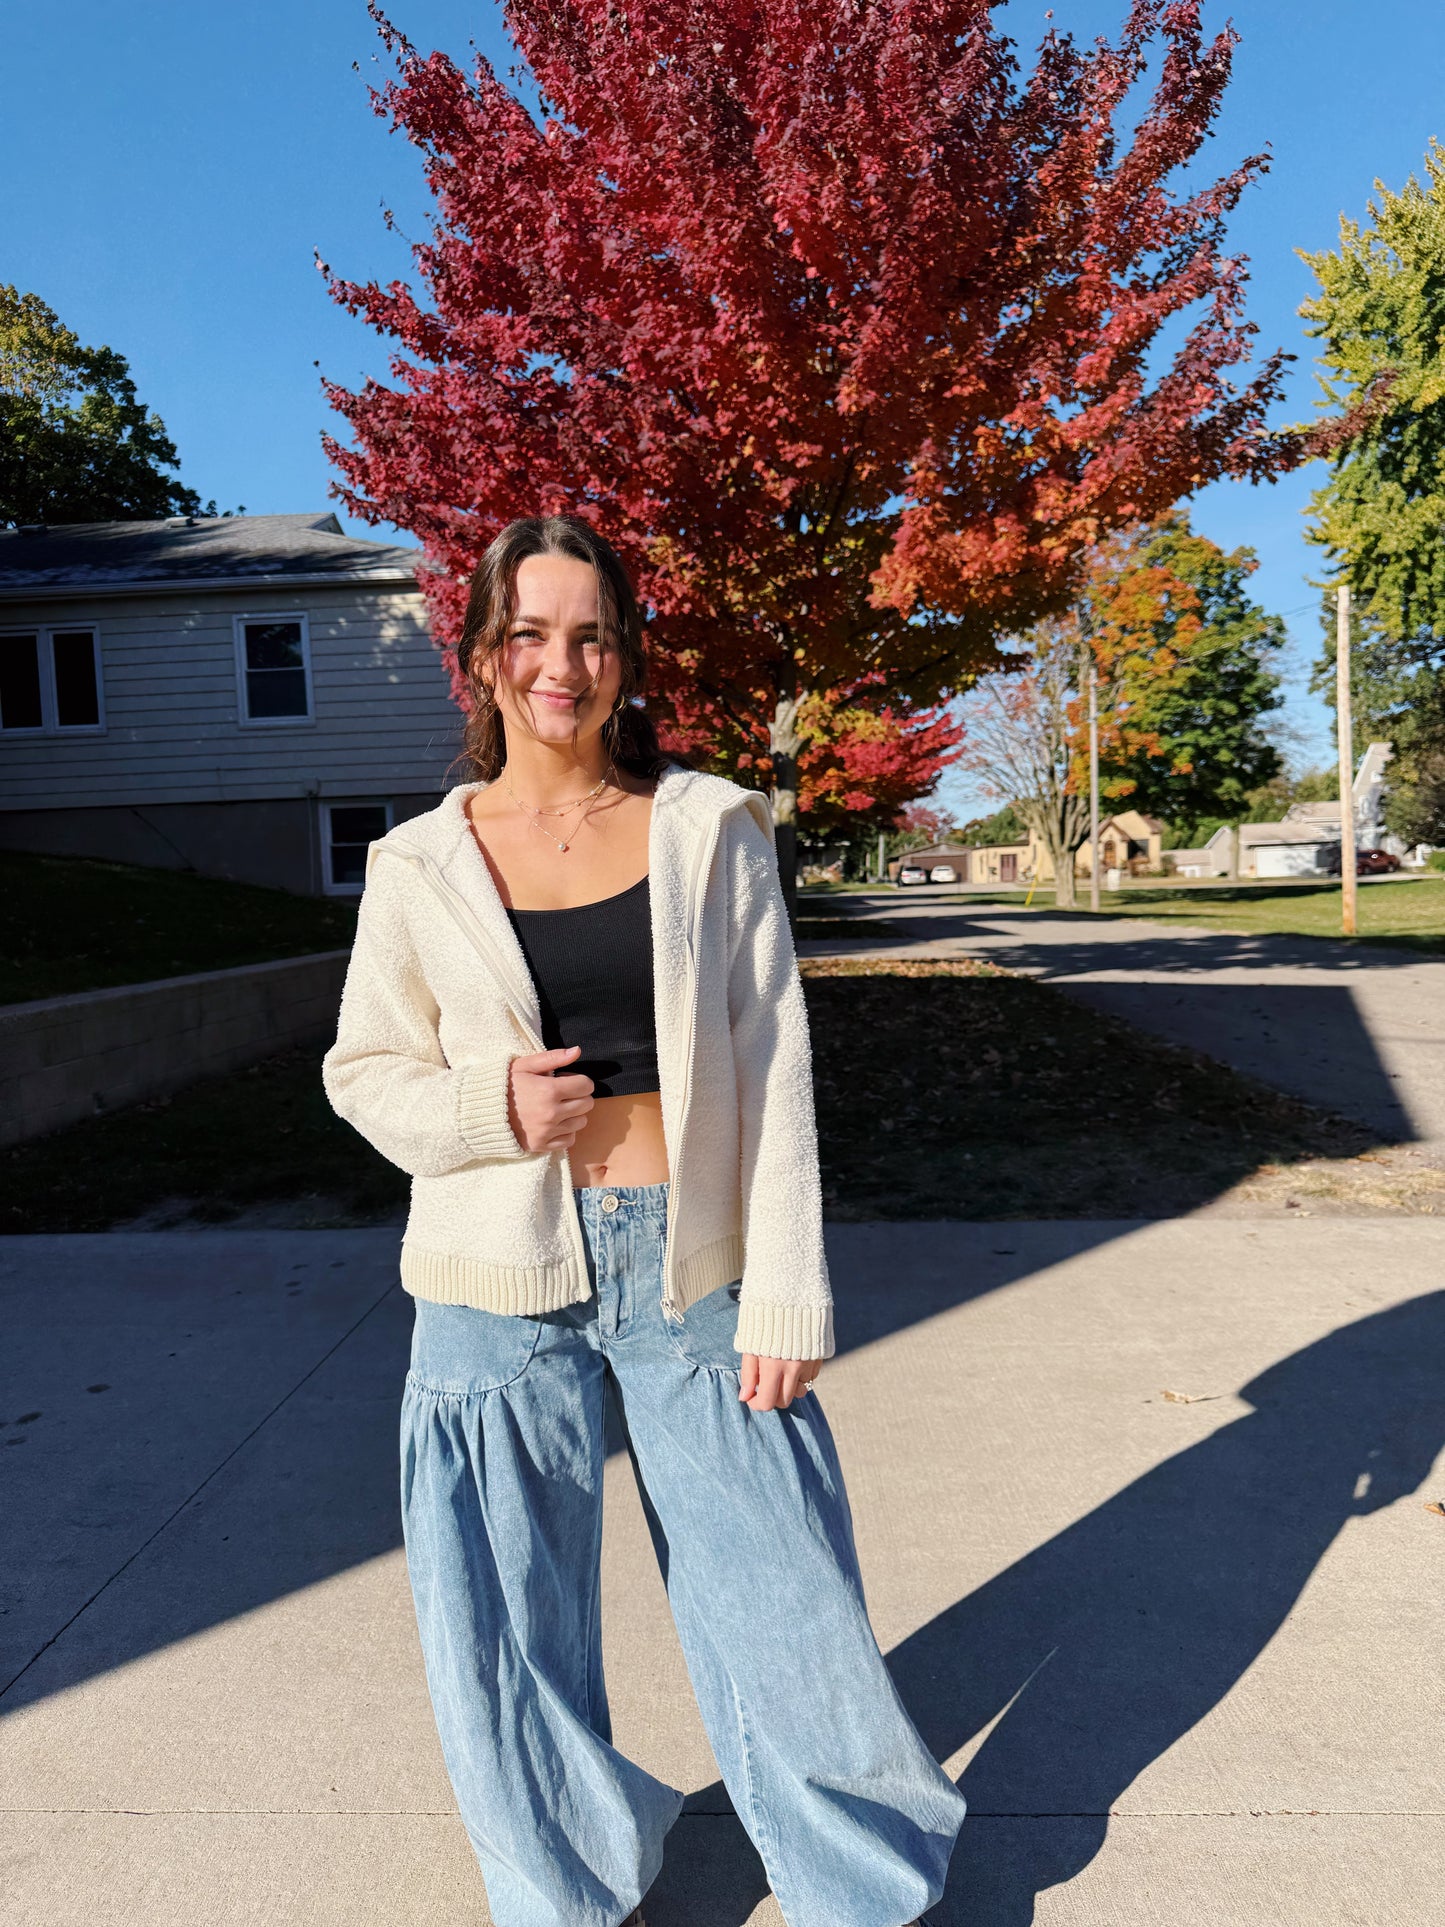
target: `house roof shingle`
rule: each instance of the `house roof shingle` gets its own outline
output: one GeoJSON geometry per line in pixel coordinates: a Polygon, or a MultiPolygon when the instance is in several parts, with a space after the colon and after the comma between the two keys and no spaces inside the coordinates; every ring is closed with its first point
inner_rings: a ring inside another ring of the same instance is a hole
{"type": "Polygon", "coordinates": [[[345,535],[333,513],[307,514],[177,518],[161,521],[116,521],[23,527],[0,531],[0,594],[109,591],[125,588],[165,588],[231,581],[293,580],[390,581],[413,579],[421,559],[419,551],[345,535]]]}

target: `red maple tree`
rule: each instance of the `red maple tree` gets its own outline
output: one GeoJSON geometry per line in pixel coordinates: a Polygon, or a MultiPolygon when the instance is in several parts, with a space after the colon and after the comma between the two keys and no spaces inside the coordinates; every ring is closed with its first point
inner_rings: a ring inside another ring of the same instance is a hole
{"type": "Polygon", "coordinates": [[[1268,476],[1299,459],[1300,445],[1263,428],[1282,370],[1276,354],[1238,387],[1230,373],[1251,354],[1241,263],[1224,251],[1224,222],[1263,156],[1187,193],[1170,183],[1205,140],[1227,82],[1235,34],[1203,35],[1199,0],[1133,0],[1117,39],[1085,47],[1050,29],[1025,76],[988,0],[509,0],[504,17],[541,101],[534,115],[480,57],[469,76],[441,53],[420,54],[372,7],[399,71],[373,104],[420,149],[437,212],[431,237],[413,250],[419,287],[328,278],[334,297],[396,343],[391,381],[326,387],[353,440],[326,439],[353,513],[414,531],[436,570],[425,585],[442,645],[456,636],[468,573],[488,539],[514,514],[570,510],[596,522],[629,560],[651,618],[654,705],[684,731],[703,720],[720,767],[747,757],[771,778],[785,882],[809,699],[881,670],[902,704],[940,704],[997,662],[996,639],[1066,607],[1089,545],[1221,474],[1268,476]],[[1162,328],[1190,310],[1194,320],[1162,373],[1146,368],[1162,328]],[[1158,70],[1142,113],[1127,99],[1154,59],[1158,70]]]}
{"type": "Polygon", "coordinates": [[[915,709],[888,699],[885,674],[874,670],[861,687],[813,692],[799,708],[798,807],[814,837],[893,829],[906,805],[933,792],[944,769],[961,758],[964,727],[949,707],[942,704],[915,709]]]}

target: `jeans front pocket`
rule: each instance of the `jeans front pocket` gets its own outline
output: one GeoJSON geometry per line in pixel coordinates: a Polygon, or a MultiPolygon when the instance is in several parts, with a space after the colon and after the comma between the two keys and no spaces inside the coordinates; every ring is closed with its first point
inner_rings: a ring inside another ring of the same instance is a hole
{"type": "Polygon", "coordinates": [[[416,1298],[409,1380],[416,1388],[445,1396],[472,1396],[498,1390],[524,1373],[539,1344],[542,1320],[525,1314],[499,1313],[463,1304],[448,1304],[416,1298]]]}
{"type": "Polygon", "coordinates": [[[742,1355],[734,1347],[741,1279],[716,1288],[685,1309],[681,1323],[667,1322],[667,1335],[672,1346],[689,1364],[699,1368],[739,1373],[742,1355]]]}

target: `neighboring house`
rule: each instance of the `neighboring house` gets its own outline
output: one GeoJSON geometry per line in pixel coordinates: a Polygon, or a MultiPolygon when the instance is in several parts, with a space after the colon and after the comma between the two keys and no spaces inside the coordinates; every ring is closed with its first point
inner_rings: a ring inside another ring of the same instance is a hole
{"type": "Polygon", "coordinates": [[[982,886],[1003,885],[1032,880],[1036,846],[1032,839],[1022,843],[969,846],[952,855],[928,856],[927,861],[952,861],[962,882],[982,886]]]}
{"type": "Polygon", "coordinates": [[[930,868],[935,865],[951,865],[964,883],[1013,882],[1021,875],[1020,859],[1027,854],[1028,845],[1004,846],[970,846],[944,841],[909,851],[888,861],[888,875],[895,880],[902,863],[930,868]]]}
{"type": "MultiPolygon", "coordinates": [[[[1031,836],[1026,842],[995,845],[934,844],[889,861],[889,875],[895,877],[901,862],[954,865],[962,882],[983,885],[1053,881],[1052,858],[1037,837],[1031,836]]],[[[1101,870],[1123,870],[1133,875],[1157,873],[1162,867],[1162,822],[1129,809],[1101,821],[1099,834],[1101,870]]],[[[1075,874],[1088,877],[1092,853],[1087,843],[1075,854],[1075,874]]]]}
{"type": "Polygon", "coordinates": [[[1193,848],[1172,850],[1166,853],[1166,865],[1173,875],[1189,878],[1207,878],[1236,874],[1235,829],[1227,824],[1217,829],[1204,845],[1193,848]]]}
{"type": "MultiPolygon", "coordinates": [[[[1158,874],[1163,868],[1162,842],[1164,831],[1164,822],[1134,810],[1126,810],[1112,815],[1099,826],[1100,872],[1120,871],[1130,875],[1158,874]]],[[[1087,841],[1076,854],[1076,874],[1086,876],[1091,873],[1092,852],[1087,841]]],[[[1052,877],[1051,864],[1046,875],[1052,877]]]]}
{"type": "MultiPolygon", "coordinates": [[[[1339,800],[1293,803],[1279,822],[1221,826],[1201,848],[1169,852],[1173,873],[1185,877],[1225,877],[1233,875],[1258,878],[1323,875],[1331,873],[1329,866],[1342,840],[1342,814],[1339,800]]],[[[1404,854],[1404,846],[1386,834],[1381,815],[1384,788],[1383,773],[1392,753],[1390,744],[1370,743],[1360,758],[1352,784],[1357,848],[1393,847],[1396,854],[1404,854]]]]}
{"type": "Polygon", "coordinates": [[[0,846],[196,871],[313,894],[359,892],[367,845],[395,822],[435,805],[460,746],[461,719],[428,629],[415,551],[344,535],[334,515],[319,513],[68,525],[0,531],[0,846]]]}

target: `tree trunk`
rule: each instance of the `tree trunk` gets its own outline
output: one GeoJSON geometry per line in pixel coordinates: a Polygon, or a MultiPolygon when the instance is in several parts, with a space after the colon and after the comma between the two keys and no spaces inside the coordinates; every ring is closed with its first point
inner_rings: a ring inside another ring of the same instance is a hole
{"type": "Polygon", "coordinates": [[[769,727],[773,773],[771,799],[780,876],[790,927],[796,932],[797,810],[797,757],[802,743],[797,727],[799,695],[779,695],[769,727]]]}
{"type": "Polygon", "coordinates": [[[1051,849],[1050,854],[1054,869],[1056,908],[1070,910],[1076,907],[1075,853],[1073,849],[1051,849]]]}

